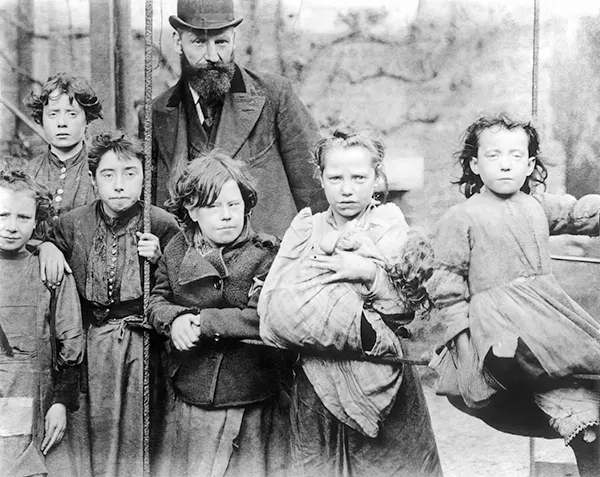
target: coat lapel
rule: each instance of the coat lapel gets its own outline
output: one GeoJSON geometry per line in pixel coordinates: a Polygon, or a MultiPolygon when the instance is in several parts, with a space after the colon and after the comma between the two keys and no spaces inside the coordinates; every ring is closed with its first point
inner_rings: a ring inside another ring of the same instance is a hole
{"type": "Polygon", "coordinates": [[[171,90],[171,94],[163,107],[158,107],[155,109],[154,124],[154,130],[156,137],[156,142],[160,150],[160,154],[170,172],[176,159],[183,155],[186,157],[180,157],[187,162],[187,131],[185,109],[183,104],[180,90],[182,84],[180,80],[171,90]]]}
{"type": "Polygon", "coordinates": [[[220,275],[216,268],[207,260],[192,246],[189,246],[180,268],[178,278],[178,284],[182,286],[208,277],[220,277],[220,275]]]}
{"type": "Polygon", "coordinates": [[[266,102],[264,96],[250,93],[233,93],[226,95],[219,124],[215,143],[215,147],[223,150],[232,157],[234,157],[248,138],[258,119],[266,102]]]}

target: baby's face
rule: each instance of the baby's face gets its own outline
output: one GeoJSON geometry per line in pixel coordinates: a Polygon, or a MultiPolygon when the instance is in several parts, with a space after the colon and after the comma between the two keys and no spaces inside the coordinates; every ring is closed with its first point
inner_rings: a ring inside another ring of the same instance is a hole
{"type": "Polygon", "coordinates": [[[0,187],[0,250],[8,252],[17,252],[23,249],[32,236],[35,225],[36,202],[30,191],[16,191],[2,187],[0,187]]]}

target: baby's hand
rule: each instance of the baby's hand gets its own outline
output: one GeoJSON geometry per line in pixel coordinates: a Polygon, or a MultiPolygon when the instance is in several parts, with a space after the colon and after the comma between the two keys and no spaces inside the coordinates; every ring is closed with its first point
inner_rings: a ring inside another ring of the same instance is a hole
{"type": "Polygon", "coordinates": [[[190,313],[186,313],[176,318],[171,325],[171,339],[176,349],[182,351],[186,351],[196,346],[200,338],[201,333],[200,326],[200,316],[190,313]]]}
{"type": "Polygon", "coordinates": [[[355,231],[351,230],[352,231],[340,232],[331,232],[324,235],[319,245],[319,246],[324,253],[331,256],[336,250],[349,251],[354,251],[358,249],[360,245],[357,241],[353,239],[355,231]]]}
{"type": "Polygon", "coordinates": [[[360,243],[356,240],[354,238],[355,233],[352,230],[351,232],[343,233],[338,240],[336,244],[336,249],[347,251],[356,251],[360,247],[360,243]]]}
{"type": "Polygon", "coordinates": [[[139,255],[146,258],[153,264],[157,263],[161,255],[160,242],[157,236],[150,233],[135,232],[138,238],[138,244],[137,246],[139,255]]]}
{"type": "Polygon", "coordinates": [[[45,434],[41,449],[45,456],[51,448],[62,440],[66,428],[67,418],[66,408],[64,404],[58,403],[54,403],[50,408],[46,414],[45,419],[45,434]]]}

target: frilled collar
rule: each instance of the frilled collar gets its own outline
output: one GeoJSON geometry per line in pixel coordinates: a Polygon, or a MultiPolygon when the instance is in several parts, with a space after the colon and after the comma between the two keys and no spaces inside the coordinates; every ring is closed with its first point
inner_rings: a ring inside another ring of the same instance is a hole
{"type": "Polygon", "coordinates": [[[47,155],[49,162],[54,166],[58,168],[65,167],[67,170],[80,164],[82,161],[87,160],[87,152],[86,147],[84,142],[81,150],[73,156],[64,161],[62,161],[51,151],[50,146],[48,146],[47,155]]]}

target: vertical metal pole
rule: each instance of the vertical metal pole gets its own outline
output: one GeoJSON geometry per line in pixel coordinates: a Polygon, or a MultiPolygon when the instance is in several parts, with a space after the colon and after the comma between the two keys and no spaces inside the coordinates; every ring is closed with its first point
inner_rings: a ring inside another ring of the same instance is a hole
{"type": "Polygon", "coordinates": [[[534,12],[533,35],[533,56],[532,79],[532,120],[536,122],[538,114],[538,103],[539,69],[539,32],[540,28],[539,24],[540,4],[540,0],[534,0],[534,12]]]}
{"type": "MultiPolygon", "coordinates": [[[[153,9],[152,0],[145,0],[145,30],[144,97],[144,142],[145,164],[144,186],[145,190],[144,199],[144,232],[151,232],[150,214],[152,182],[152,116],[151,112],[152,90],[152,56],[153,34],[153,9]]],[[[144,413],[143,420],[144,431],[143,436],[144,443],[143,462],[143,477],[150,477],[150,372],[149,368],[150,360],[150,337],[149,332],[145,330],[143,345],[143,361],[144,365],[143,388],[144,413]]],[[[148,322],[148,309],[150,293],[150,265],[147,259],[144,263],[144,320],[148,322]]]]}
{"type": "MultiPolygon", "coordinates": [[[[534,0],[533,36],[533,53],[532,76],[532,107],[531,118],[533,122],[537,122],[538,110],[539,56],[539,24],[540,0],[534,0]]],[[[530,477],[535,477],[538,475],[537,468],[537,461],[535,453],[535,438],[530,436],[529,444],[530,477]]]]}

